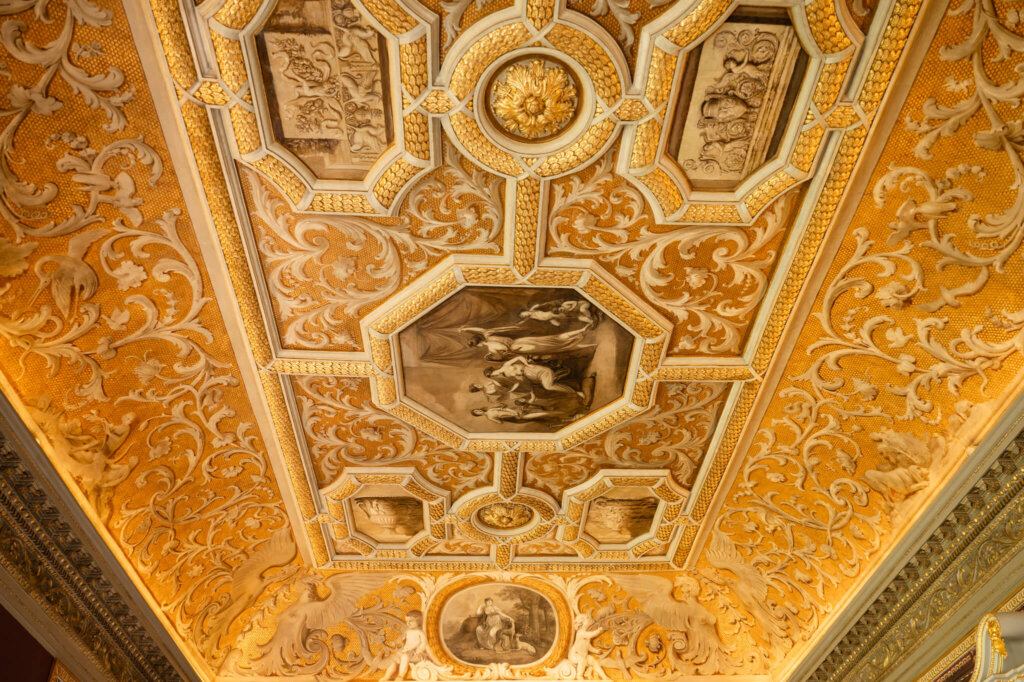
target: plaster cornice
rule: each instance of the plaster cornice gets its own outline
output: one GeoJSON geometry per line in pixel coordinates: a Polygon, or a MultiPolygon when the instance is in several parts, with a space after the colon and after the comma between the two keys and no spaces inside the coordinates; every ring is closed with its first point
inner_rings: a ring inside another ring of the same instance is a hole
{"type": "Polygon", "coordinates": [[[100,567],[78,532],[51,500],[40,481],[23,460],[33,455],[24,448],[16,448],[6,432],[12,424],[0,419],[0,455],[0,564],[52,620],[62,625],[69,638],[83,654],[112,680],[157,680],[167,682],[183,679],[132,608],[100,567]]]}
{"type": "Polygon", "coordinates": [[[1024,433],[1019,433],[1011,442],[865,612],[847,632],[808,680],[818,682],[831,682],[835,680],[882,680],[903,662],[919,643],[952,617],[1002,568],[1024,548],[1024,458],[1024,433]]]}

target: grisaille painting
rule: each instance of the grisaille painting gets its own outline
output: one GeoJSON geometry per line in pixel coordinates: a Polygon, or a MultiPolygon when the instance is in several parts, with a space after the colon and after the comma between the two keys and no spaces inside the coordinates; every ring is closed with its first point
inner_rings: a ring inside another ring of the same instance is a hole
{"type": "Polygon", "coordinates": [[[622,396],[634,337],[584,297],[570,289],[536,288],[471,287],[460,291],[401,332],[399,343],[405,396],[470,433],[519,432],[553,433],[622,396]]]}
{"type": "Polygon", "coordinates": [[[490,583],[469,587],[453,595],[443,607],[440,614],[441,636],[444,646],[454,657],[467,664],[484,666],[494,663],[504,663],[512,666],[527,665],[543,659],[549,652],[556,639],[558,625],[554,607],[547,597],[535,590],[524,586],[496,583],[490,583]]]}
{"type": "Polygon", "coordinates": [[[404,543],[424,529],[424,508],[421,500],[407,496],[364,495],[351,500],[352,512],[355,529],[365,535],[381,543],[404,543]]]}
{"type": "Polygon", "coordinates": [[[649,532],[658,509],[659,501],[646,490],[639,488],[622,488],[611,494],[592,500],[588,506],[584,528],[585,532],[602,544],[625,544],[649,532]]]}
{"type": "Polygon", "coordinates": [[[388,95],[387,52],[383,38],[350,0],[281,0],[270,15],[256,39],[265,96],[276,140],[303,161],[317,177],[336,179],[360,179],[388,147],[393,137],[388,95]]]}

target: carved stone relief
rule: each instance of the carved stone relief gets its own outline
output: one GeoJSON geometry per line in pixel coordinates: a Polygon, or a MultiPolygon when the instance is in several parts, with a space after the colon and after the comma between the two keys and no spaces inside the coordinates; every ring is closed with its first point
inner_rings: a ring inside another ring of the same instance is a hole
{"type": "Polygon", "coordinates": [[[698,49],[687,55],[684,67],[684,85],[678,100],[674,131],[668,145],[693,187],[701,189],[730,189],[748,176],[778,150],[779,138],[787,120],[780,115],[790,106],[801,77],[805,60],[794,30],[788,23],[755,22],[737,14],[704,41],[698,49]]]}
{"type": "Polygon", "coordinates": [[[264,90],[276,140],[303,161],[317,177],[338,180],[361,179],[393,140],[386,47],[382,37],[349,0],[282,0],[270,15],[256,39],[261,66],[264,90]]]}

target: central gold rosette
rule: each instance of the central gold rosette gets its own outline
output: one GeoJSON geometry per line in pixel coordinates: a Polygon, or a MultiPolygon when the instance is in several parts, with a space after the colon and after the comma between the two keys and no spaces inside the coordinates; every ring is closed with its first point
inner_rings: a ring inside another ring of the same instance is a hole
{"type": "Polygon", "coordinates": [[[547,64],[541,59],[534,59],[528,64],[513,64],[500,73],[493,84],[491,103],[491,110],[504,130],[511,134],[530,140],[535,140],[555,134],[565,128],[575,115],[578,103],[576,87],[567,71],[558,64],[547,64]]]}
{"type": "Polygon", "coordinates": [[[478,517],[483,524],[491,528],[502,530],[508,530],[523,527],[533,519],[534,513],[530,507],[522,504],[510,502],[496,502],[481,508],[478,513],[478,517]]]}

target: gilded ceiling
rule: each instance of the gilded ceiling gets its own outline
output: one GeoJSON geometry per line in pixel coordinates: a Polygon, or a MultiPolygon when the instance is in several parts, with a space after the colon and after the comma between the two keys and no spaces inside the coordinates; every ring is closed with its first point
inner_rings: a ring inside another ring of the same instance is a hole
{"type": "Polygon", "coordinates": [[[1018,395],[1024,362],[1024,122],[1024,25],[1012,3],[993,0],[790,1],[570,0],[0,0],[0,84],[5,90],[0,141],[0,365],[4,390],[201,679],[681,679],[737,675],[783,680],[821,651],[821,638],[1018,395]]]}

